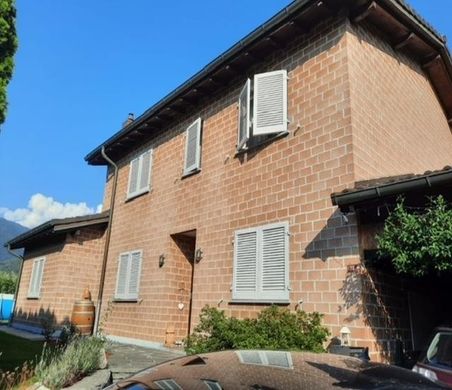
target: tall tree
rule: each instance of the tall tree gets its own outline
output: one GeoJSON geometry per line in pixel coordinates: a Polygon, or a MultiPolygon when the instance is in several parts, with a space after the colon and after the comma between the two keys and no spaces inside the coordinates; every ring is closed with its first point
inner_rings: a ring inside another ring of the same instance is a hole
{"type": "Polygon", "coordinates": [[[14,57],[17,47],[17,38],[15,25],[16,19],[16,15],[15,0],[0,0],[0,125],[5,122],[7,106],[7,87],[12,75],[14,67],[14,57]]]}

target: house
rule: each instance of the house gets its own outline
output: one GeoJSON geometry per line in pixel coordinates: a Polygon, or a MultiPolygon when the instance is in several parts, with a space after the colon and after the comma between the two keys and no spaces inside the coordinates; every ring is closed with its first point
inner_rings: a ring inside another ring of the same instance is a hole
{"type": "Polygon", "coordinates": [[[109,216],[108,211],[103,213],[80,217],[51,220],[20,235],[8,242],[10,249],[24,248],[23,261],[13,320],[13,326],[19,329],[40,333],[43,327],[61,325],[70,323],[74,302],[82,298],[84,290],[88,288],[93,296],[98,293],[98,289],[104,248],[105,232],[109,216]]]}
{"type": "Polygon", "coordinates": [[[118,341],[155,344],[182,340],[193,328],[203,305],[215,306],[236,317],[252,317],[265,305],[274,303],[294,309],[321,311],[334,337],[344,325],[350,329],[352,344],[371,348],[371,359],[383,359],[395,353],[397,341],[410,348],[405,326],[394,324],[391,332],[385,331],[386,322],[377,318],[370,324],[361,311],[366,291],[361,282],[350,284],[349,271],[364,264],[360,227],[352,207],[344,214],[331,203],[331,194],[355,188],[355,182],[443,168],[452,161],[452,64],[444,39],[402,0],[354,1],[319,1],[299,0],[288,6],[87,155],[88,164],[109,166],[103,207],[114,209],[102,306],[108,335],[118,341]],[[113,184],[117,183],[114,204],[110,202],[113,184]],[[116,172],[106,156],[118,167],[116,172]]]}
{"type": "MultiPolygon", "coordinates": [[[[385,198],[361,199],[363,182],[369,194],[378,194],[381,189],[375,179],[442,169],[452,161],[452,63],[444,38],[402,0],[297,0],[270,19],[136,119],[130,116],[123,128],[84,157],[90,165],[108,167],[103,207],[110,212],[105,272],[96,303],[99,323],[112,340],[154,346],[178,344],[192,331],[205,304],[216,307],[235,317],[253,317],[268,304],[277,304],[292,310],[321,311],[333,337],[339,337],[342,327],[348,328],[352,345],[369,347],[372,360],[392,360],[399,349],[412,350],[413,329],[406,325],[406,301],[397,300],[404,286],[392,288],[391,276],[383,276],[375,289],[375,280],[361,278],[367,268],[366,258],[377,218],[365,220],[360,209],[376,214],[385,198]],[[401,316],[381,312],[392,298],[396,303],[390,306],[401,316]]],[[[450,170],[437,173],[442,179],[434,191],[450,191],[450,170]]],[[[399,193],[415,190],[401,177],[397,178],[399,193]]],[[[426,172],[421,180],[428,181],[431,175],[426,172]]]]}

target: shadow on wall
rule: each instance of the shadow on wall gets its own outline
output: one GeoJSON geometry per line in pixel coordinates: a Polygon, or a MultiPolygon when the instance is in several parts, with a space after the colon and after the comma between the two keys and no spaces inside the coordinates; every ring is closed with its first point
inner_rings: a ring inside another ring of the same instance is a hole
{"type": "Polygon", "coordinates": [[[309,243],[306,247],[303,259],[320,259],[325,262],[332,257],[357,256],[359,255],[358,241],[357,237],[358,233],[357,229],[356,218],[354,214],[348,214],[345,218],[338,209],[330,216],[325,225],[321,230],[309,243]]]}
{"type": "Polygon", "coordinates": [[[29,327],[31,331],[33,327],[37,331],[41,330],[45,332],[52,330],[52,331],[63,326],[67,326],[71,324],[70,318],[66,316],[62,321],[57,321],[53,310],[48,309],[50,308],[44,309],[42,306],[39,310],[26,312],[21,309],[16,310],[14,315],[13,322],[16,326],[25,328],[29,327]]]}

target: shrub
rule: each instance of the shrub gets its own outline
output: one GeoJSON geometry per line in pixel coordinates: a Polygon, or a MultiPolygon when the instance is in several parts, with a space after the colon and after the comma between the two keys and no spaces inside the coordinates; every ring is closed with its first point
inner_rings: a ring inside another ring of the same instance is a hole
{"type": "Polygon", "coordinates": [[[18,278],[16,274],[11,272],[0,271],[0,293],[5,294],[14,294],[17,281],[17,277],[18,278]]]}
{"type": "Polygon", "coordinates": [[[417,277],[429,274],[438,274],[452,271],[452,208],[441,195],[431,199],[425,210],[411,209],[405,205],[403,198],[399,199],[396,207],[386,219],[383,232],[377,237],[379,252],[381,256],[390,258],[395,269],[398,273],[402,273],[417,277]]]}
{"type": "Polygon", "coordinates": [[[65,349],[61,348],[57,350],[44,353],[36,369],[36,373],[38,380],[50,389],[60,389],[74,383],[83,377],[93,372],[99,368],[101,359],[101,355],[105,342],[103,339],[96,337],[74,337],[68,344],[65,349]]]}
{"type": "Polygon", "coordinates": [[[232,349],[266,349],[299,350],[319,352],[324,351],[323,344],[330,332],[321,324],[322,315],[316,312],[310,313],[299,311],[293,313],[288,310],[273,306],[265,309],[259,313],[257,319],[245,319],[241,320],[233,317],[226,317],[225,312],[206,306],[201,311],[199,324],[195,328],[193,334],[187,339],[186,348],[187,353],[194,354],[232,349]]]}

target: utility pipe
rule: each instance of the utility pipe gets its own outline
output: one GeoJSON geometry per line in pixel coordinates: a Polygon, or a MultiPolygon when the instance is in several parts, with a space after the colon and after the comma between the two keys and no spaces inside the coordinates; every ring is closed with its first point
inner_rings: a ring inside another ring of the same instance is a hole
{"type": "Polygon", "coordinates": [[[17,254],[12,251],[9,243],[6,247],[7,250],[10,254],[19,259],[19,264],[20,264],[19,268],[19,272],[18,279],[16,283],[14,295],[14,308],[12,313],[10,322],[12,322],[13,318],[14,318],[15,308],[17,300],[17,296],[21,279],[23,268],[23,264],[24,260],[23,256],[17,254]]]}
{"type": "Polygon", "coordinates": [[[101,153],[103,157],[114,169],[114,179],[113,183],[111,196],[110,201],[110,206],[109,219],[106,234],[104,250],[103,259],[100,278],[97,301],[96,308],[96,313],[93,334],[97,334],[99,325],[99,318],[101,314],[102,303],[106,268],[108,256],[111,233],[113,215],[115,203],[115,199],[118,176],[118,166],[106,155],[105,150],[105,146],[102,146],[101,153]]]}

